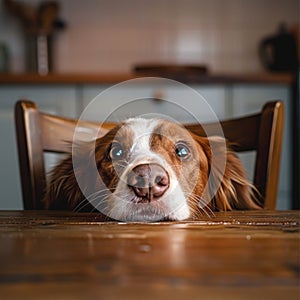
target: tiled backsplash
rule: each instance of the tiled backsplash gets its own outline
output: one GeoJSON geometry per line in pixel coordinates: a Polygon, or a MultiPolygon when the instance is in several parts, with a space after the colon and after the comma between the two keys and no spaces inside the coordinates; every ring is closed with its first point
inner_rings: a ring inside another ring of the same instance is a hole
{"type": "MultiPolygon", "coordinates": [[[[258,57],[258,43],[263,37],[275,33],[280,22],[285,22],[290,26],[299,22],[299,0],[168,0],[85,0],[60,0],[61,9],[60,16],[67,22],[67,28],[63,31],[57,32],[55,39],[55,70],[59,72],[129,72],[134,64],[144,62],[190,63],[206,64],[210,70],[217,72],[256,72],[263,70],[258,57]]],[[[5,42],[9,47],[11,54],[11,69],[16,72],[24,70],[24,50],[23,39],[20,26],[16,19],[6,13],[1,6],[0,13],[0,42],[5,42]]],[[[40,2],[35,0],[26,0],[27,4],[40,2]]]]}

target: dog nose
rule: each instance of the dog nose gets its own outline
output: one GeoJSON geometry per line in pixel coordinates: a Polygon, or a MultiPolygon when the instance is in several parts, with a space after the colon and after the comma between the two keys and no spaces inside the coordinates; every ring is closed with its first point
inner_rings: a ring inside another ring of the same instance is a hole
{"type": "Polygon", "coordinates": [[[128,186],[132,188],[137,197],[141,197],[149,202],[155,201],[165,193],[169,186],[169,177],[166,171],[160,166],[156,164],[143,164],[137,166],[128,174],[127,181],[128,186]]]}

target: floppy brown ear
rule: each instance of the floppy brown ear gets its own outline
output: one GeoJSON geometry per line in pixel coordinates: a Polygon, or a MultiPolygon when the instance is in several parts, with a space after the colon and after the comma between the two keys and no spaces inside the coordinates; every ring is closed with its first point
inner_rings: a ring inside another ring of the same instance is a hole
{"type": "MultiPolygon", "coordinates": [[[[79,186],[78,185],[73,166],[72,156],[70,154],[68,157],[61,161],[58,165],[53,168],[49,174],[47,188],[44,200],[45,205],[45,209],[66,210],[71,210],[90,211],[93,209],[88,204],[79,186]]],[[[90,154],[90,148],[87,143],[85,147],[80,146],[78,149],[77,169],[76,173],[82,180],[86,181],[86,187],[91,184],[90,172],[87,171],[91,155],[90,154]]]]}
{"type": "Polygon", "coordinates": [[[209,162],[210,170],[208,186],[208,194],[212,199],[209,205],[212,210],[223,211],[238,209],[238,210],[259,209],[260,207],[255,197],[254,191],[255,187],[246,179],[246,173],[240,160],[236,154],[229,148],[224,138],[218,137],[214,137],[204,138],[205,141],[210,147],[204,147],[209,162]],[[214,158],[211,156],[213,152],[214,158]]]}
{"type": "Polygon", "coordinates": [[[72,210],[72,202],[77,202],[77,199],[81,196],[77,184],[74,174],[72,166],[72,159],[70,155],[69,157],[61,161],[58,165],[53,168],[49,174],[47,187],[46,194],[44,199],[45,205],[45,209],[66,210],[72,210]]]}

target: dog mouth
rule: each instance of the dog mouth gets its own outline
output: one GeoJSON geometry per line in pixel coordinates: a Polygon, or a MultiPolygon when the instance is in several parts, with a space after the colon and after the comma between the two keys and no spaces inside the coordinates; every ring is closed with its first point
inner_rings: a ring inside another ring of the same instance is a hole
{"type": "Polygon", "coordinates": [[[151,202],[151,200],[152,196],[148,197],[150,196],[145,196],[147,197],[134,197],[131,201],[132,203],[137,204],[150,204],[151,202]]]}
{"type": "Polygon", "coordinates": [[[132,204],[130,208],[131,208],[124,216],[124,221],[143,222],[156,222],[171,221],[173,220],[166,209],[163,207],[159,206],[156,201],[156,203],[155,204],[149,203],[144,204],[142,203],[132,204]]]}

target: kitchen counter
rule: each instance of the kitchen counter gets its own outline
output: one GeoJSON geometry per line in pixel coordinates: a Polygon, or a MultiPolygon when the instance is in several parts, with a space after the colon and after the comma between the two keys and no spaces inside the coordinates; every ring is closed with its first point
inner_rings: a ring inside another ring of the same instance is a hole
{"type": "MultiPolygon", "coordinates": [[[[101,73],[97,74],[93,73],[89,74],[81,73],[58,73],[42,76],[37,74],[19,73],[13,74],[0,74],[0,84],[113,84],[132,79],[140,77],[146,77],[151,75],[139,73],[137,74],[131,73],[101,73]]],[[[287,73],[277,74],[270,73],[232,74],[208,74],[198,75],[192,74],[176,75],[169,78],[188,84],[233,84],[237,83],[258,84],[274,84],[291,85],[293,82],[293,76],[287,73]]]]}

